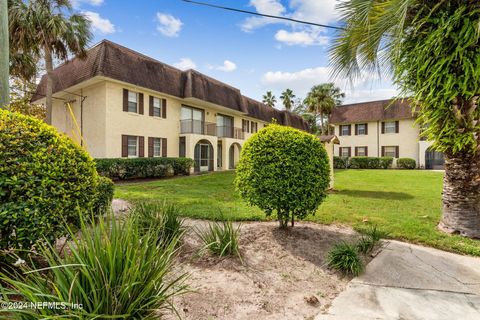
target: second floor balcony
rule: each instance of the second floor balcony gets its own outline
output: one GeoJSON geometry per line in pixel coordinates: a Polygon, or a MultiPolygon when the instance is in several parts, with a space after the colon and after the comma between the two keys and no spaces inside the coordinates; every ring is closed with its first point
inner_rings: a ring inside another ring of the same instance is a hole
{"type": "Polygon", "coordinates": [[[204,135],[217,136],[220,138],[225,138],[244,139],[244,133],[242,129],[230,126],[217,126],[215,123],[207,122],[200,120],[187,119],[180,121],[180,134],[197,134],[204,135]]]}

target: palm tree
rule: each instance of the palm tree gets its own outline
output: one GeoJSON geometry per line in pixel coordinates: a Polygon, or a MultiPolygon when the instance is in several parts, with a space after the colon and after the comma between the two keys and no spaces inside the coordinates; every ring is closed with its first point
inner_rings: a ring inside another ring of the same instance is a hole
{"type": "Polygon", "coordinates": [[[445,173],[442,197],[443,213],[439,226],[441,230],[470,237],[480,238],[480,109],[478,103],[480,96],[480,64],[478,58],[480,54],[480,8],[478,1],[398,0],[348,0],[341,3],[338,8],[342,14],[343,28],[334,41],[331,50],[332,63],[337,76],[346,76],[352,79],[358,77],[362,71],[388,72],[402,91],[402,96],[409,96],[418,116],[417,123],[427,128],[421,135],[433,142],[434,149],[445,154],[445,173]]]}
{"type": "Polygon", "coordinates": [[[280,98],[282,101],[284,106],[287,111],[291,111],[293,103],[293,99],[297,96],[294,95],[292,90],[287,88],[281,95],[280,98]]]}
{"type": "Polygon", "coordinates": [[[336,106],[341,104],[342,100],[345,96],[345,94],[341,92],[341,90],[332,83],[326,83],[322,84],[313,86],[304,101],[304,103],[307,107],[309,112],[310,112],[314,115],[315,119],[319,118],[320,122],[320,132],[322,135],[327,133],[325,132],[327,127],[325,121],[332,112],[336,106]]]}
{"type": "Polygon", "coordinates": [[[69,0],[31,0],[27,2],[20,0],[9,0],[9,24],[11,45],[14,50],[23,54],[40,57],[44,59],[45,67],[47,75],[46,90],[46,122],[51,124],[52,110],[53,80],[53,59],[66,60],[71,53],[83,58],[86,54],[86,48],[92,36],[90,29],[90,21],[83,15],[73,13],[71,4],[69,0]]]}
{"type": "Polygon", "coordinates": [[[267,91],[265,95],[263,95],[263,99],[262,102],[266,105],[273,108],[275,105],[277,101],[275,96],[273,95],[271,91],[267,91]]]}

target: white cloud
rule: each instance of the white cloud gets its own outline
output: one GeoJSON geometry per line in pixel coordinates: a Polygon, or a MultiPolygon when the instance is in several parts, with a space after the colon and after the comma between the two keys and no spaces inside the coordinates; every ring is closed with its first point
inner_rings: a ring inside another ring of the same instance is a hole
{"type": "Polygon", "coordinates": [[[91,21],[91,25],[94,32],[99,32],[105,34],[110,34],[116,32],[114,24],[111,23],[110,20],[101,17],[98,13],[90,11],[84,11],[83,14],[91,21]]]}
{"type": "Polygon", "coordinates": [[[305,21],[324,24],[330,23],[338,19],[338,13],[335,9],[335,6],[338,0],[324,0],[320,1],[316,0],[290,0],[290,7],[293,11],[292,18],[305,21]]]}
{"type": "Polygon", "coordinates": [[[319,45],[324,45],[328,44],[328,37],[320,35],[320,32],[312,29],[310,30],[294,31],[290,32],[282,29],[275,34],[275,39],[280,42],[284,43],[288,45],[300,45],[304,46],[319,45]]]}
{"type": "MultiPolygon", "coordinates": [[[[259,13],[272,15],[283,16],[287,9],[282,5],[280,1],[276,0],[251,0],[249,5],[255,7],[255,10],[259,13]]],[[[265,17],[249,17],[243,22],[241,26],[242,30],[246,32],[250,32],[257,28],[267,25],[268,24],[277,23],[281,20],[265,17]]]]}
{"type": "Polygon", "coordinates": [[[218,66],[208,64],[206,67],[211,70],[216,70],[226,72],[232,72],[236,70],[237,68],[236,64],[233,62],[229,60],[225,60],[222,65],[218,66]]]}
{"type": "Polygon", "coordinates": [[[177,68],[182,70],[195,69],[196,69],[196,64],[189,58],[181,58],[179,62],[172,64],[177,68]]]}
{"type": "Polygon", "coordinates": [[[103,4],[104,0],[73,0],[72,2],[71,0],[72,6],[77,7],[78,7],[82,4],[87,4],[93,6],[99,6],[103,4]]]}
{"type": "MultiPolygon", "coordinates": [[[[305,97],[312,86],[323,83],[329,82],[333,82],[331,78],[331,68],[327,67],[318,67],[314,68],[309,68],[293,72],[271,71],[264,74],[261,80],[261,83],[265,90],[271,90],[278,93],[282,91],[286,88],[292,89],[297,97],[305,97]]],[[[346,81],[334,81],[336,85],[342,89],[346,95],[343,103],[349,103],[374,100],[388,99],[398,94],[398,91],[393,88],[389,79],[380,80],[376,75],[365,75],[365,77],[352,85],[346,81]]]]}
{"type": "Polygon", "coordinates": [[[159,24],[157,26],[157,30],[164,35],[168,37],[177,37],[183,25],[182,21],[179,19],[169,14],[165,14],[163,13],[157,12],[157,20],[159,24]]]}
{"type": "Polygon", "coordinates": [[[220,71],[227,72],[232,72],[237,69],[237,67],[235,63],[231,61],[227,60],[225,60],[222,66],[217,67],[216,69],[220,71]]]}

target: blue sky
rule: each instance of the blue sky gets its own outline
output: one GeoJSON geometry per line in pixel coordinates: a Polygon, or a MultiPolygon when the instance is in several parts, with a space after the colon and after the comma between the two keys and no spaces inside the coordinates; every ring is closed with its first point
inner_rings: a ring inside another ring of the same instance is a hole
{"type": "MultiPolygon", "coordinates": [[[[267,90],[271,90],[278,97],[285,88],[292,88],[297,97],[303,98],[311,86],[332,80],[329,76],[328,49],[335,32],[324,29],[199,6],[175,0],[73,0],[75,9],[87,15],[92,22],[95,43],[105,38],[182,69],[192,68],[229,84],[240,89],[244,95],[260,100],[267,90]]],[[[211,3],[229,6],[263,13],[286,16],[324,24],[336,24],[337,16],[335,9],[336,0],[203,0],[211,3]]],[[[335,81],[346,94],[345,103],[392,98],[396,93],[388,79],[379,79],[375,76],[368,75],[353,86],[340,79],[335,81]]]]}

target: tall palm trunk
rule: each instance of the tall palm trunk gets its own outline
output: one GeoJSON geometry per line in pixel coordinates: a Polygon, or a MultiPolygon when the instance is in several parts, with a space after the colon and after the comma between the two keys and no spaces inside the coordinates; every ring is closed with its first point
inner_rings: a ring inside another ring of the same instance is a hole
{"type": "Polygon", "coordinates": [[[445,154],[445,173],[443,189],[443,215],[438,228],[449,233],[457,233],[467,237],[480,238],[480,154],[473,155],[466,153],[452,155],[445,154]]]}
{"type": "Polygon", "coordinates": [[[324,135],[324,116],[322,111],[320,111],[320,115],[321,129],[321,135],[324,135]]]}
{"type": "Polygon", "coordinates": [[[51,51],[47,49],[46,51],[45,49],[45,66],[47,74],[46,89],[46,123],[48,124],[52,124],[52,110],[53,82],[53,60],[51,51]]]}

